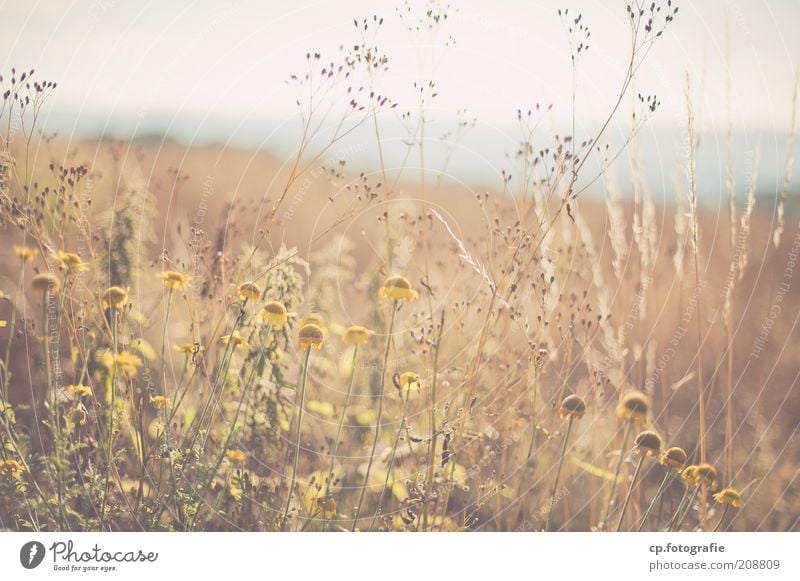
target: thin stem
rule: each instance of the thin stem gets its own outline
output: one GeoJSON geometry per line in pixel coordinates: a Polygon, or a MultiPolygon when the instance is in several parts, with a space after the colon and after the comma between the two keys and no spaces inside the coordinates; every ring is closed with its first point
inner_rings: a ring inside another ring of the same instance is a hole
{"type": "Polygon", "coordinates": [[[656,493],[643,516],[637,531],[642,531],[649,516],[658,500],[661,496],[664,490],[669,479],[670,473],[669,469],[668,469],[656,493]]]}
{"type": "Polygon", "coordinates": [[[344,423],[347,417],[347,411],[351,399],[355,376],[358,350],[358,345],[355,345],[351,365],[352,369],[348,389],[342,411],[331,456],[330,466],[328,476],[326,480],[326,486],[324,498],[326,505],[323,505],[323,530],[325,530],[327,523],[327,516],[324,507],[328,504],[334,469],[334,465],[337,455],[344,423]]]}
{"type": "Polygon", "coordinates": [[[380,433],[380,429],[383,407],[386,371],[391,344],[392,334],[395,318],[398,307],[398,303],[395,299],[392,306],[392,312],[387,333],[387,338],[383,362],[378,398],[378,408],[376,422],[375,433],[370,454],[367,468],[358,504],[356,510],[352,526],[352,531],[354,531],[358,522],[369,482],[369,478],[374,460],[375,453],[380,433]]]}
{"type": "Polygon", "coordinates": [[[300,389],[298,408],[298,417],[295,441],[295,449],[292,474],[287,496],[287,501],[283,517],[283,523],[287,521],[295,484],[296,480],[299,454],[301,443],[301,433],[306,384],[308,372],[308,366],[311,350],[310,346],[306,351],[305,357],[303,363],[303,370],[300,389]]]}
{"type": "Polygon", "coordinates": [[[718,532],[721,526],[730,507],[730,505],[725,505],[725,508],[724,508],[719,520],[718,521],[712,532],[718,532]]]}
{"type": "Polygon", "coordinates": [[[690,511],[692,506],[696,500],[700,491],[703,487],[703,485],[697,485],[692,495],[686,504],[682,515],[676,524],[676,530],[680,530],[690,511]]]}
{"type": "Polygon", "coordinates": [[[547,519],[544,531],[546,532],[550,530],[551,517],[558,489],[558,485],[562,468],[567,446],[569,436],[574,419],[571,415],[568,420],[567,428],[565,433],[559,460],[552,493],[549,499],[549,506],[547,519]]]}
{"type": "Polygon", "coordinates": [[[620,450],[620,456],[615,471],[610,495],[605,507],[603,516],[600,520],[600,527],[604,529],[606,519],[610,516],[610,512],[613,501],[615,497],[619,477],[626,454],[628,442],[631,434],[633,424],[633,420],[627,420],[623,440],[622,446],[620,450]]]}
{"type": "Polygon", "coordinates": [[[679,502],[675,512],[668,522],[666,530],[670,532],[678,517],[682,511],[683,505],[687,498],[689,494],[689,486],[687,485],[684,490],[684,492],[679,502]]]}
{"type": "MultiPolygon", "coordinates": [[[[388,486],[393,470],[396,456],[396,452],[405,423],[407,411],[411,390],[410,385],[406,385],[407,390],[404,402],[400,426],[396,435],[387,468],[387,471],[383,487],[383,491],[379,500],[378,505],[369,526],[371,532],[376,520],[382,509],[383,497],[388,486]]],[[[393,483],[392,492],[393,494],[394,482],[393,478],[393,483]]]]}
{"type": "Polygon", "coordinates": [[[645,454],[642,453],[636,467],[625,499],[622,508],[616,528],[616,532],[620,531],[622,526],[629,502],[636,484],[637,479],[645,458],[645,454]]]}

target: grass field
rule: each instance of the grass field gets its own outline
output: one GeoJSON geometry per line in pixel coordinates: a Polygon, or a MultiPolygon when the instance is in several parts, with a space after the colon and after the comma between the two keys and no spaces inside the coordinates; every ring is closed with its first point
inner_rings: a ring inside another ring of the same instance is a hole
{"type": "MultiPolygon", "coordinates": [[[[568,137],[533,131],[548,116],[546,108],[517,113],[524,138],[493,192],[475,191],[424,161],[425,111],[436,89],[408,112],[410,162],[401,167],[354,167],[335,156],[354,128],[375,129],[370,147],[381,153],[381,126],[395,103],[370,90],[371,75],[389,66],[370,43],[357,45],[332,66],[312,53],[296,82],[303,131],[294,155],[284,160],[265,152],[162,141],[80,140],[39,135],[31,123],[59,89],[18,71],[4,75],[0,155],[0,528],[8,530],[489,531],[681,530],[800,531],[800,400],[797,387],[800,230],[788,156],[783,192],[760,195],[757,150],[747,194],[718,209],[698,204],[693,162],[698,143],[691,81],[668,97],[686,99],[687,162],[675,170],[674,203],[657,205],[636,152],[637,132],[658,109],[658,99],[631,94],[634,75],[675,14],[671,3],[659,2],[663,10],[631,13],[632,63],[616,104],[633,102],[639,115],[626,145],[634,167],[630,183],[616,183],[602,124],[594,135],[568,137]],[[600,159],[601,175],[586,175],[588,158],[600,159]]],[[[578,18],[568,48],[580,60],[587,35],[578,18]]],[[[793,97],[787,94],[787,125],[794,135],[793,97]]]]}

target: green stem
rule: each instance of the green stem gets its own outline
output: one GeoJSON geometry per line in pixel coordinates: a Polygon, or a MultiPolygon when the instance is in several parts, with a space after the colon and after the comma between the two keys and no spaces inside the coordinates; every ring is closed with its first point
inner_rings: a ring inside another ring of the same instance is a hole
{"type": "Polygon", "coordinates": [[[378,396],[378,408],[376,422],[375,433],[364,481],[361,491],[359,502],[357,506],[352,526],[352,531],[355,531],[363,505],[376,450],[377,444],[379,437],[383,406],[385,383],[389,353],[391,344],[393,327],[398,306],[398,302],[394,301],[392,308],[392,312],[387,334],[387,338],[381,374],[380,384],[378,396]]]}
{"type": "Polygon", "coordinates": [[[549,506],[547,519],[544,531],[546,532],[550,530],[550,526],[553,507],[556,502],[556,496],[558,489],[558,485],[567,447],[568,440],[574,419],[571,415],[568,420],[567,428],[565,433],[559,460],[552,493],[549,499],[549,506]]]}
{"type": "Polygon", "coordinates": [[[683,506],[689,494],[690,486],[686,485],[682,496],[679,502],[675,512],[669,521],[666,530],[671,531],[675,523],[682,511],[683,506]]]}
{"type": "Polygon", "coordinates": [[[639,474],[645,458],[645,454],[642,453],[636,467],[625,499],[622,508],[616,528],[616,532],[620,532],[622,527],[629,502],[636,484],[637,480],[639,474]]]}
{"type": "Polygon", "coordinates": [[[301,433],[306,384],[308,372],[308,366],[311,348],[309,346],[306,350],[305,357],[303,363],[303,370],[299,396],[298,415],[295,443],[295,448],[292,475],[287,496],[287,501],[283,517],[283,523],[287,522],[290,507],[296,481],[299,453],[301,445],[301,433]]]}

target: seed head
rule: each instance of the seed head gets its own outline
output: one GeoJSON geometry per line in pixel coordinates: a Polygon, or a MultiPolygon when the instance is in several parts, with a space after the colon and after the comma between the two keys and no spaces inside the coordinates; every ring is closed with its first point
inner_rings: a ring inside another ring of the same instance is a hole
{"type": "Polygon", "coordinates": [[[662,442],[660,436],[654,432],[647,430],[639,433],[635,439],[636,452],[643,455],[653,457],[657,457],[661,449],[662,442]]]}
{"type": "Polygon", "coordinates": [[[34,291],[41,292],[47,292],[56,293],[60,288],[60,279],[55,275],[48,272],[35,275],[32,280],[31,285],[34,291]]]}
{"type": "Polygon", "coordinates": [[[636,391],[628,393],[624,396],[617,408],[617,415],[620,420],[625,421],[630,420],[636,422],[642,422],[646,420],[648,411],[648,399],[643,393],[636,391]]]}
{"type": "Polygon", "coordinates": [[[681,447],[671,447],[664,451],[659,459],[659,463],[670,468],[678,470],[682,470],[687,460],[687,454],[681,447]]]}
{"type": "Polygon", "coordinates": [[[259,286],[255,282],[249,281],[239,285],[238,290],[239,299],[243,301],[255,302],[260,300],[262,292],[259,286]]]}
{"type": "Polygon", "coordinates": [[[314,324],[309,323],[302,326],[299,332],[299,345],[301,349],[320,349],[324,341],[325,335],[324,331],[318,326],[314,324]]]}
{"type": "Polygon", "coordinates": [[[362,326],[352,326],[347,328],[342,337],[343,341],[347,344],[352,345],[362,345],[367,343],[372,335],[374,335],[374,331],[368,329],[362,326]]]}
{"type": "Polygon", "coordinates": [[[106,290],[101,299],[102,304],[104,309],[114,308],[119,309],[123,308],[127,303],[128,299],[128,294],[126,290],[118,286],[111,286],[106,290]]]}
{"type": "Polygon", "coordinates": [[[561,419],[566,419],[571,418],[580,419],[585,415],[586,405],[582,398],[574,394],[565,397],[560,406],[559,411],[559,415],[561,419]]]}
{"type": "Polygon", "coordinates": [[[718,503],[731,506],[735,508],[741,508],[743,505],[743,501],[738,491],[734,488],[730,488],[721,489],[721,491],[713,495],[713,497],[718,503]]]}
{"type": "Polygon", "coordinates": [[[406,301],[412,301],[419,298],[418,292],[412,288],[411,283],[407,278],[399,275],[393,275],[386,279],[379,291],[379,297],[387,300],[406,301]]]}

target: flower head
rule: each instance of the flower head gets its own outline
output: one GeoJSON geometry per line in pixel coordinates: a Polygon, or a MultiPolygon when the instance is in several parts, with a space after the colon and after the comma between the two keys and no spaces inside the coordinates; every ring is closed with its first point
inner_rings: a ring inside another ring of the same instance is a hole
{"type": "Polygon", "coordinates": [[[413,388],[417,389],[418,391],[422,389],[423,385],[419,375],[414,372],[408,371],[401,374],[397,380],[398,388],[402,391],[409,391],[413,388]]]}
{"type": "Polygon", "coordinates": [[[262,292],[259,286],[255,282],[249,281],[239,285],[238,290],[239,299],[243,301],[255,302],[260,300],[262,292]]]}
{"type": "Polygon", "coordinates": [[[226,456],[228,460],[234,463],[242,463],[246,458],[246,454],[244,451],[237,449],[231,449],[226,452],[226,456]]]}
{"type": "Polygon", "coordinates": [[[281,303],[277,301],[270,301],[264,305],[264,307],[257,313],[261,318],[272,326],[281,327],[287,324],[288,318],[288,312],[285,306],[281,303]]]}
{"type": "Polygon", "coordinates": [[[35,258],[38,253],[38,249],[31,247],[24,246],[18,245],[13,245],[12,247],[14,254],[20,258],[23,262],[27,262],[35,258]]]}
{"type": "Polygon", "coordinates": [[[316,313],[309,313],[304,316],[300,322],[299,327],[301,328],[307,324],[311,324],[315,325],[320,328],[323,332],[327,332],[327,328],[324,320],[322,316],[316,313]]]}
{"type": "Polygon", "coordinates": [[[738,491],[734,488],[726,488],[713,495],[713,497],[718,503],[731,506],[735,508],[741,508],[743,505],[743,500],[738,491]]]}
{"type": "Polygon", "coordinates": [[[234,330],[232,334],[227,336],[224,336],[220,339],[226,344],[232,344],[235,348],[243,350],[248,350],[250,347],[249,343],[242,337],[238,330],[234,330]]]}
{"type": "Polygon", "coordinates": [[[149,398],[150,403],[157,409],[160,409],[164,407],[169,405],[170,400],[167,397],[159,395],[153,396],[151,395],[149,398]]]}
{"type": "Polygon", "coordinates": [[[362,345],[368,343],[371,336],[374,335],[374,331],[368,329],[362,326],[351,326],[346,329],[342,336],[342,340],[347,344],[352,345],[362,345]]]}
{"type": "Polygon", "coordinates": [[[127,351],[122,351],[114,355],[110,349],[106,349],[99,357],[100,361],[109,371],[114,372],[119,371],[128,375],[132,376],[136,374],[138,369],[143,363],[141,359],[136,355],[127,351]]]}
{"type": "Polygon", "coordinates": [[[93,394],[92,388],[89,386],[80,384],[82,385],[69,385],[67,389],[68,393],[74,396],[79,397],[91,397],[93,394]]]}
{"type": "Polygon", "coordinates": [[[411,301],[419,298],[418,292],[412,288],[411,283],[407,278],[399,275],[395,275],[387,277],[379,291],[379,297],[387,300],[406,301],[411,301]]]}
{"type": "Polygon", "coordinates": [[[324,331],[318,326],[314,324],[309,323],[302,326],[299,332],[299,345],[301,349],[320,349],[324,341],[325,335],[324,331]]]}
{"type": "Polygon", "coordinates": [[[647,430],[639,433],[635,439],[636,452],[646,456],[656,457],[660,453],[662,442],[660,436],[654,432],[647,430]]]}
{"type": "Polygon", "coordinates": [[[34,276],[31,283],[33,290],[40,292],[47,292],[56,293],[60,288],[60,279],[55,275],[48,272],[44,272],[34,276]]]}
{"type": "Polygon", "coordinates": [[[8,458],[0,463],[0,476],[19,480],[25,471],[24,465],[19,461],[12,458],[8,458]]]}
{"type": "Polygon", "coordinates": [[[164,287],[168,289],[173,289],[182,291],[186,291],[192,278],[192,277],[176,271],[164,271],[156,274],[156,277],[162,280],[164,287]]]}
{"type": "Polygon", "coordinates": [[[659,463],[670,468],[678,470],[682,470],[687,460],[687,454],[681,447],[671,447],[664,451],[659,459],[659,463]]]}
{"type": "Polygon", "coordinates": [[[103,308],[108,309],[110,308],[119,309],[123,308],[127,304],[128,298],[128,294],[126,290],[118,286],[110,286],[104,293],[101,298],[101,301],[103,308]]]}
{"type": "Polygon", "coordinates": [[[190,356],[194,355],[204,350],[204,347],[198,343],[183,343],[175,346],[175,350],[180,353],[190,356]]]}
{"type": "Polygon", "coordinates": [[[694,476],[698,484],[704,484],[708,486],[713,490],[717,488],[718,484],[717,479],[717,471],[712,465],[705,463],[695,466],[694,476]]]}
{"type": "Polygon", "coordinates": [[[77,254],[60,250],[53,254],[53,258],[58,262],[60,269],[69,272],[79,272],[88,270],[88,265],[82,261],[82,258],[77,254]]]}
{"type": "Polygon", "coordinates": [[[642,422],[646,420],[649,406],[647,397],[641,392],[635,391],[629,393],[624,396],[617,408],[617,415],[620,420],[625,421],[630,420],[636,422],[642,422]]]}
{"type": "Polygon", "coordinates": [[[576,395],[572,394],[564,398],[559,409],[559,415],[561,419],[566,419],[571,418],[580,419],[585,415],[586,405],[583,399],[576,395]]]}

